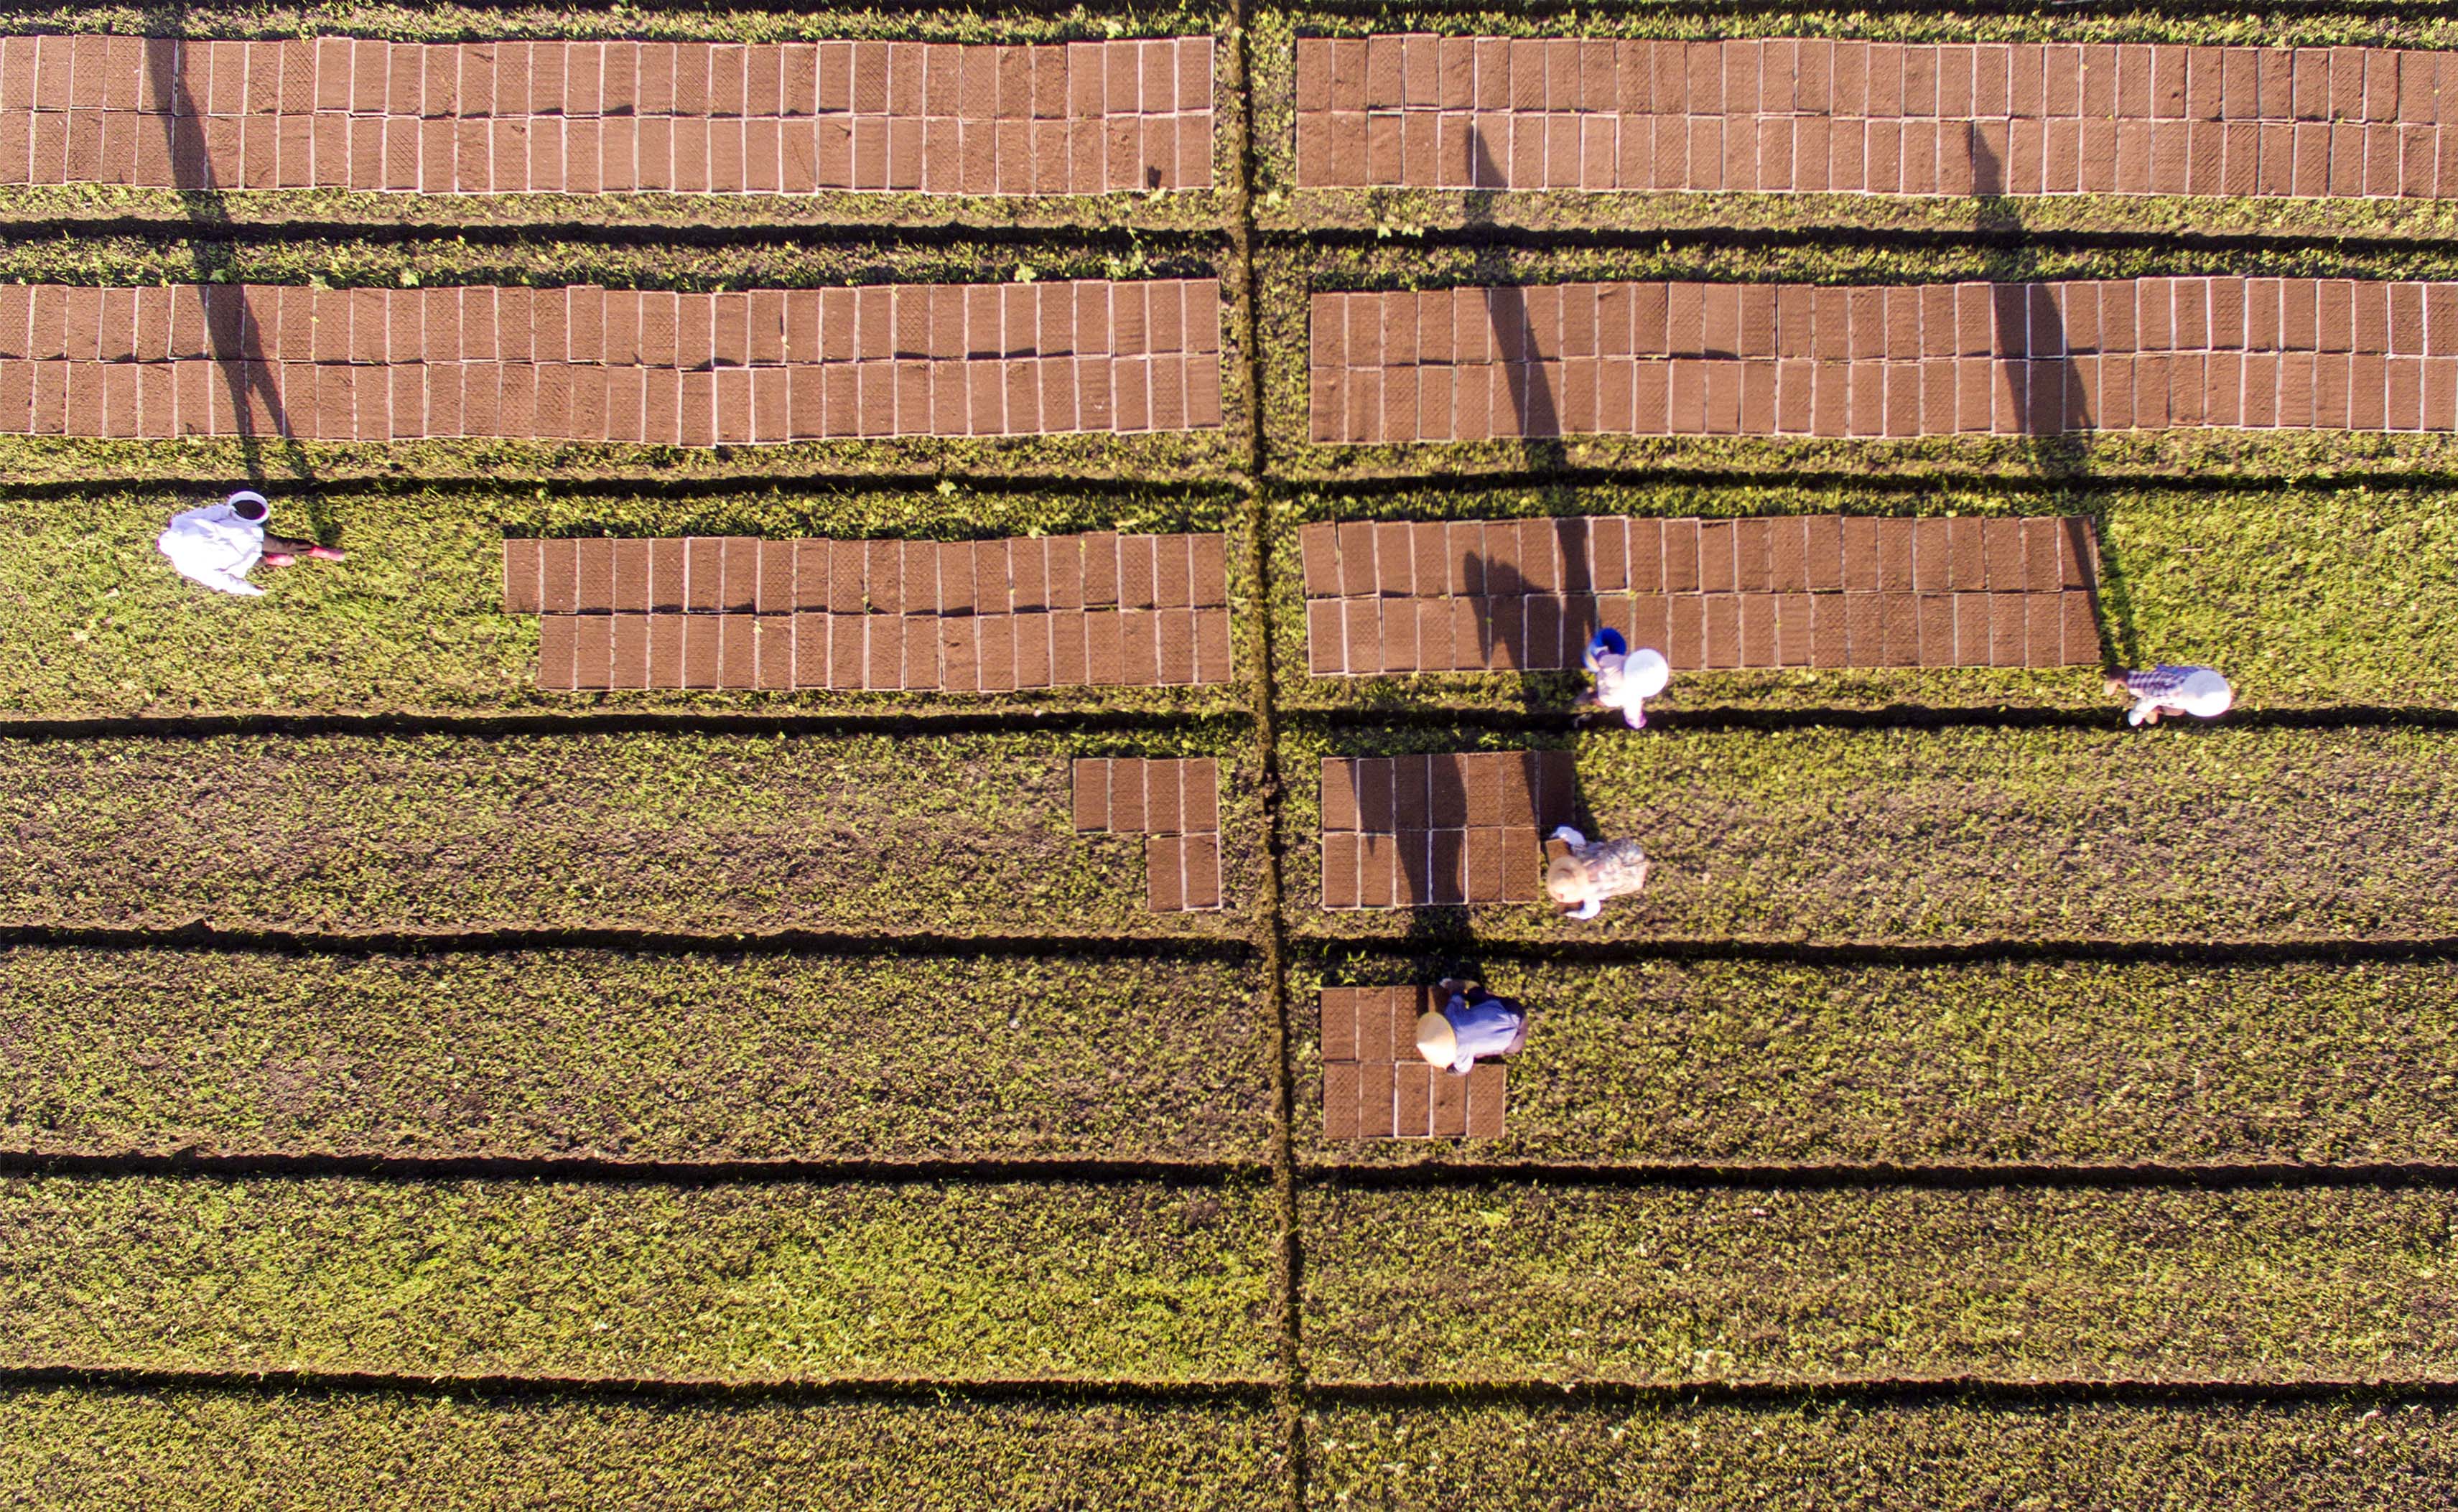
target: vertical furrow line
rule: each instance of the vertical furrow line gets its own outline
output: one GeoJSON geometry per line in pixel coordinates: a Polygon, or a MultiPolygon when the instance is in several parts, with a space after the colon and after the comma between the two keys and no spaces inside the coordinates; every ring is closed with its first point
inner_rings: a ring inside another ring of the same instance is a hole
{"type": "Polygon", "coordinates": [[[1286,1512],[1302,1512],[1306,1499],[1305,1380],[1301,1340],[1302,1254],[1293,1143],[1293,1052],[1287,997],[1279,823],[1282,780],[1278,761],[1271,577],[1269,464],[1263,427],[1255,249],[1255,100],[1250,42],[1251,0],[1229,0],[1228,65],[1240,104],[1232,150],[1235,165],[1228,234],[1239,289],[1234,309],[1241,359],[1237,378],[1245,414],[1246,448],[1243,508],[1250,581],[1256,598],[1249,611],[1259,628],[1253,707],[1255,748],[1266,830],[1259,901],[1266,919],[1259,941],[1263,992],[1271,1012],[1275,1056],[1271,1166],[1278,1217],[1279,1366],[1275,1394],[1284,1460],[1286,1512]]]}

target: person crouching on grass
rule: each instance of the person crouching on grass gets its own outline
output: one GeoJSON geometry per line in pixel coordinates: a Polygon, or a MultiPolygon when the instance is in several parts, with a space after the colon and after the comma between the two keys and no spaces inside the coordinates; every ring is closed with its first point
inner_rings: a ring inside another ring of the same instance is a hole
{"type": "Polygon", "coordinates": [[[1647,880],[1651,866],[1638,841],[1630,839],[1590,841],[1577,830],[1566,825],[1553,830],[1552,838],[1570,845],[1570,853],[1552,861],[1545,881],[1550,898],[1568,918],[1584,921],[1596,917],[1607,900],[1639,894],[1647,880]]]}
{"type": "Polygon", "coordinates": [[[220,503],[198,507],[176,514],[157,539],[157,547],[184,578],[221,592],[260,597],[265,590],[247,581],[245,574],[258,564],[273,567],[291,566],[302,555],[328,561],[344,561],[346,554],[337,549],[270,534],[264,528],[270,507],[262,493],[240,489],[220,503]]]}
{"type": "Polygon", "coordinates": [[[1478,1057],[1514,1054],[1524,1046],[1529,1015],[1517,1002],[1488,993],[1476,983],[1446,978],[1435,990],[1447,1000],[1442,1007],[1419,1018],[1416,1042],[1420,1054],[1430,1064],[1458,1075],[1468,1075],[1478,1057]]]}
{"type": "Polygon", "coordinates": [[[1594,677],[1593,687],[1578,697],[1576,707],[1620,711],[1629,728],[1636,729],[1645,727],[1643,701],[1661,693],[1669,682],[1669,663],[1659,652],[1643,648],[1633,652],[1620,632],[1609,626],[1597,630],[1584,652],[1583,666],[1594,677]]]}
{"type": "Polygon", "coordinates": [[[2106,692],[2134,699],[2126,716],[2129,726],[2156,724],[2163,715],[2187,715],[2205,719],[2218,716],[2233,705],[2232,688],[2221,673],[2207,667],[2161,664],[2150,669],[2121,673],[2107,678],[2106,692]]]}

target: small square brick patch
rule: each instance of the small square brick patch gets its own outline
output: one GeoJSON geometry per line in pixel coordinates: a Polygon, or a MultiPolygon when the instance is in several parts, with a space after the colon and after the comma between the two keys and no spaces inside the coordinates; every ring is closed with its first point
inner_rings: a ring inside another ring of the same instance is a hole
{"type": "Polygon", "coordinates": [[[1177,759],[1075,758],[1071,765],[1073,827],[1079,833],[1114,832],[1145,835],[1149,907],[1156,912],[1210,911],[1225,907],[1219,832],[1219,769],[1215,757],[1177,759]]]}
{"type": "Polygon", "coordinates": [[[1323,764],[1323,907],[1328,910],[1541,901],[1545,855],[1541,837],[1577,818],[1577,777],[1572,751],[1438,754],[1394,757],[1329,757],[1323,764]]]}
{"type": "Polygon", "coordinates": [[[1319,995],[1325,1138],[1496,1138],[1502,1134],[1507,1090],[1507,1069],[1497,1062],[1483,1062],[1463,1078],[1428,1066],[1414,1048],[1417,1019],[1436,1006],[1429,987],[1323,987],[1319,995]]]}

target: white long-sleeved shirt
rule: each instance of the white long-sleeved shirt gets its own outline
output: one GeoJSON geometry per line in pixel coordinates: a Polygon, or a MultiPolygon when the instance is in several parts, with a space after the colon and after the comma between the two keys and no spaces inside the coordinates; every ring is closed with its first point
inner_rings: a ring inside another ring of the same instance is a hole
{"type": "Polygon", "coordinates": [[[1645,727],[1644,696],[1639,691],[1638,679],[1625,671],[1627,655],[1601,652],[1590,658],[1594,673],[1594,699],[1598,707],[1622,713],[1628,727],[1636,729],[1645,727]]]}
{"type": "Polygon", "coordinates": [[[175,516],[157,539],[157,547],[182,576],[219,591],[250,596],[260,596],[265,590],[247,581],[244,575],[262,557],[263,523],[241,520],[227,503],[217,503],[186,510],[175,516]]]}

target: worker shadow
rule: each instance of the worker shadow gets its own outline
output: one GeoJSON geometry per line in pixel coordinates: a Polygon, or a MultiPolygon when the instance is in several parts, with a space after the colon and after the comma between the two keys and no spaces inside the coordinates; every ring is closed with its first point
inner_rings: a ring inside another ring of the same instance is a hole
{"type": "MultiPolygon", "coordinates": [[[[224,398],[248,485],[260,490],[286,481],[281,506],[304,516],[309,532],[320,545],[338,545],[338,529],[312,462],[295,436],[291,414],[271,368],[277,359],[256,307],[208,237],[220,232],[224,248],[235,227],[227,196],[233,187],[219,180],[206,133],[206,120],[181,64],[188,8],[180,7],[159,13],[169,22],[144,42],[144,63],[154,100],[160,102],[173,188],[186,217],[192,280],[173,289],[172,299],[198,301],[206,358],[214,364],[213,381],[224,398]]],[[[173,330],[182,323],[175,306],[173,330]]]]}
{"type": "Polygon", "coordinates": [[[1486,524],[1486,532],[1552,536],[1561,560],[1558,574],[1545,570],[1537,583],[1529,581],[1525,541],[1521,552],[1468,551],[1459,559],[1457,579],[1468,590],[1451,601],[1454,666],[1510,677],[1510,694],[1524,715],[1570,715],[1585,686],[1584,652],[1602,622],[1594,588],[1594,563],[1584,534],[1558,528],[1567,516],[1486,524]]]}
{"type": "MultiPolygon", "coordinates": [[[[1484,296],[1489,339],[1504,392],[1489,397],[1488,411],[1494,441],[1516,445],[1518,468],[1531,472],[1559,470],[1566,461],[1558,386],[1545,364],[1559,364],[1562,357],[1560,329],[1543,330],[1531,318],[1531,300],[1507,247],[1476,236],[1470,277],[1484,296]]],[[[1467,135],[1470,190],[1464,197],[1463,229],[1472,233],[1493,229],[1497,197],[1507,179],[1489,146],[1481,124],[1472,121],[1467,135]]]]}
{"type": "Polygon", "coordinates": [[[1346,793],[1325,793],[1326,812],[1344,809],[1357,815],[1357,831],[1323,833],[1324,903],[1406,913],[1404,939],[1453,942],[1471,930],[1472,907],[1542,904],[1547,839],[1561,824],[1593,836],[1594,829],[1573,749],[1559,746],[1538,750],[1454,752],[1348,759],[1326,772],[1326,780],[1347,783],[1346,793]]]}

